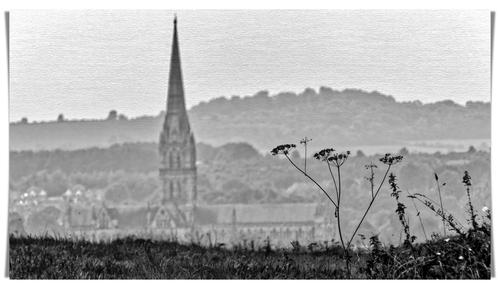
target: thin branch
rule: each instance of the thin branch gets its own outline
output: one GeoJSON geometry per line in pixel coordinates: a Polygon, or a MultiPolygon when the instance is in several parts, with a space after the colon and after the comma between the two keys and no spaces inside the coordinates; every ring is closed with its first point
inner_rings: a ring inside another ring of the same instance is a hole
{"type": "MultiPolygon", "coordinates": [[[[427,240],[428,240],[427,233],[426,235],[425,227],[423,223],[423,221],[420,215],[420,212],[413,198],[410,198],[416,211],[417,211],[417,215],[419,219],[422,230],[424,235],[426,239],[427,240]]],[[[407,192],[408,197],[410,195],[408,191],[407,192]]]]}
{"type": "Polygon", "coordinates": [[[453,219],[450,219],[452,220],[446,218],[446,213],[441,211],[434,208],[431,203],[427,203],[423,200],[417,197],[414,198],[423,204],[432,211],[439,216],[445,218],[450,227],[460,235],[464,236],[466,234],[460,229],[464,229],[466,228],[462,225],[456,220],[455,220],[451,214],[447,215],[452,217],[453,219]],[[461,228],[457,227],[460,226],[461,228]]]}
{"type": "MultiPolygon", "coordinates": [[[[439,198],[441,210],[442,211],[444,212],[444,209],[442,199],[440,187],[439,182],[438,176],[435,172],[435,179],[437,186],[439,198]]],[[[446,229],[445,220],[446,219],[442,218],[443,228],[443,236],[447,237],[446,236],[446,229]]]]}
{"type": "MultiPolygon", "coordinates": [[[[413,196],[423,204],[428,207],[424,202],[424,201],[418,198],[417,196],[422,197],[426,199],[434,205],[439,207],[439,203],[430,198],[423,194],[419,193],[414,193],[416,194],[410,195],[413,196]]],[[[454,220],[455,222],[463,228],[465,228],[465,227],[459,220],[455,219],[454,220]]],[[[453,216],[450,211],[444,210],[443,213],[444,214],[452,215],[453,216]]],[[[441,215],[436,213],[438,216],[442,217],[441,215]]]]}
{"type": "Polygon", "coordinates": [[[288,156],[287,154],[284,154],[285,156],[288,160],[293,166],[307,177],[318,186],[318,187],[328,198],[337,209],[338,207],[338,205],[337,204],[322,187],[322,186],[317,183],[314,179],[305,172],[298,167],[288,156]]]}
{"type": "Polygon", "coordinates": [[[329,162],[326,162],[331,176],[334,184],[336,196],[338,201],[339,198],[338,193],[338,191],[337,184],[332,172],[331,167],[329,162]]]}
{"type": "Polygon", "coordinates": [[[370,179],[371,193],[372,199],[374,196],[374,176],[375,176],[373,168],[373,164],[371,161],[370,168],[370,179]]]}
{"type": "Polygon", "coordinates": [[[341,181],[340,170],[340,166],[337,166],[338,180],[338,197],[337,202],[338,206],[337,213],[337,219],[339,235],[344,251],[345,253],[346,251],[346,247],[344,242],[341,228],[340,213],[341,192],[341,181]]]}
{"type": "Polygon", "coordinates": [[[350,247],[350,245],[356,235],[356,234],[364,220],[367,214],[375,200],[380,191],[381,188],[384,182],[391,167],[391,165],[389,164],[382,180],[374,196],[371,200],[361,219],[353,233],[348,243],[347,247],[350,247]]]}

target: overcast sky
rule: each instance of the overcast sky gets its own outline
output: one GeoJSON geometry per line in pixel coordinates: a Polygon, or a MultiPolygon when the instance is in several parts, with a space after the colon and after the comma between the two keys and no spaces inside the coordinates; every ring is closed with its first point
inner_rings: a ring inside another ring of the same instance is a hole
{"type": "MultiPolygon", "coordinates": [[[[329,86],[335,89],[358,88],[369,91],[376,90],[393,96],[398,100],[420,100],[427,103],[448,98],[460,103],[470,100],[490,101],[490,11],[358,11],[336,10],[276,11],[257,10],[245,11],[216,11],[188,10],[177,11],[180,46],[186,97],[188,107],[215,97],[238,95],[243,96],[266,90],[273,94],[283,91],[301,92],[307,87],[317,89],[321,86],[329,86]]],[[[10,120],[16,121],[25,116],[32,120],[52,120],[61,112],[68,118],[104,118],[112,108],[129,116],[155,115],[165,108],[174,11],[98,11],[12,11],[10,17],[10,120]]]]}

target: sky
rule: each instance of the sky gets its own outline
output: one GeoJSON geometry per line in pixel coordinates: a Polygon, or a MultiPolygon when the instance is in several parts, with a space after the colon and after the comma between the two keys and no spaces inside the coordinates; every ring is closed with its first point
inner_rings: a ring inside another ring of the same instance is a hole
{"type": "Polygon", "coordinates": [[[490,11],[407,10],[178,10],[17,10],[10,13],[9,48],[10,121],[19,121],[23,116],[31,120],[55,120],[61,112],[68,119],[102,119],[113,109],[130,117],[156,115],[165,108],[174,12],[178,18],[179,39],[187,107],[216,97],[247,96],[265,89],[274,94],[285,91],[300,92],[309,87],[317,90],[321,85],[335,89],[356,88],[392,95],[397,101],[419,100],[425,103],[448,99],[463,104],[469,100],[490,101],[490,11]]]}

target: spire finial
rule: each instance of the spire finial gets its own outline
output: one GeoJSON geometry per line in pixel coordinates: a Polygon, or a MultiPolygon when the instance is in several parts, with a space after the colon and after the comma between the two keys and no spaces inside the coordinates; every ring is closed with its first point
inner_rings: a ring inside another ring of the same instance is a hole
{"type": "Polygon", "coordinates": [[[174,13],[174,25],[178,24],[177,23],[177,15],[178,14],[174,13]]]}

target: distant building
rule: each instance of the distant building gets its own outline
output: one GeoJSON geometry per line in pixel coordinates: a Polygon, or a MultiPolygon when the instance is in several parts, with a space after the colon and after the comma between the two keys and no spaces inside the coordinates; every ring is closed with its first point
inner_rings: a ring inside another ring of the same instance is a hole
{"type": "Polygon", "coordinates": [[[138,206],[127,205],[111,207],[93,197],[91,192],[78,189],[68,191],[58,198],[47,198],[45,192],[32,189],[25,193],[9,207],[11,211],[9,221],[12,225],[11,233],[24,234],[23,221],[42,212],[51,212],[54,224],[63,228],[67,232],[95,240],[133,235],[155,238],[175,238],[179,240],[192,241],[208,244],[224,243],[228,244],[255,243],[269,242],[274,245],[289,246],[291,241],[297,240],[302,243],[330,240],[334,237],[333,216],[326,207],[315,203],[273,204],[240,204],[206,205],[197,203],[197,177],[195,139],[191,130],[185,104],[177,28],[177,21],[175,18],[168,88],[167,110],[159,141],[160,168],[159,172],[162,188],[161,193],[146,204],[138,206]]]}
{"type": "Polygon", "coordinates": [[[162,188],[161,205],[152,217],[151,224],[154,228],[193,227],[193,213],[196,203],[196,156],[194,135],[191,130],[185,105],[184,92],[177,29],[177,19],[174,19],[174,27],[168,87],[167,110],[162,131],[161,130],[159,144],[160,166],[160,177],[162,188]]]}

